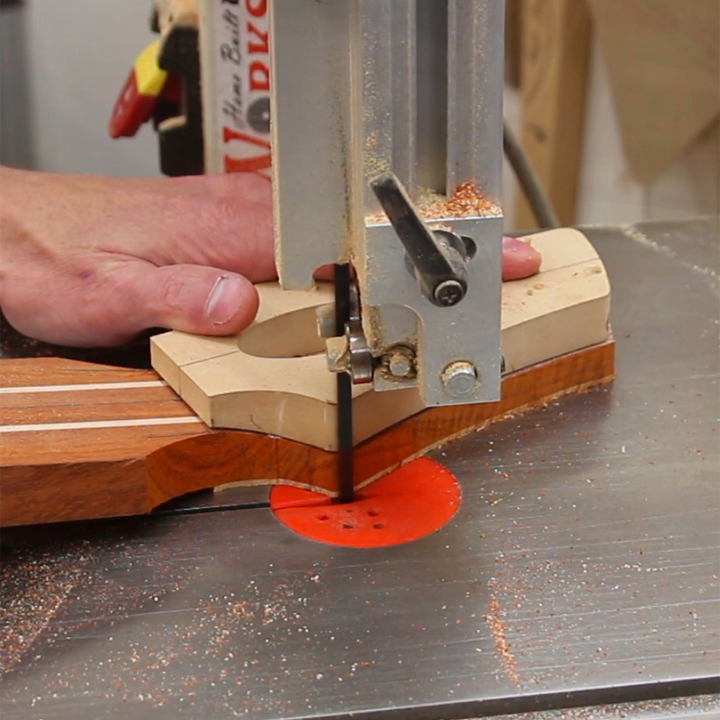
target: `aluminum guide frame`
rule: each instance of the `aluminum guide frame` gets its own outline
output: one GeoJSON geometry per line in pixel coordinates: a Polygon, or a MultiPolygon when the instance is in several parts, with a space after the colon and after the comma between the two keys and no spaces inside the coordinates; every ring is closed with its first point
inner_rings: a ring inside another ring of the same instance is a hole
{"type": "Polygon", "coordinates": [[[402,246],[389,224],[367,221],[379,208],[368,181],[391,169],[417,200],[423,189],[451,193],[461,183],[472,180],[491,201],[498,202],[502,154],[502,72],[504,3],[495,0],[375,0],[271,0],[273,154],[275,171],[274,196],[277,265],[282,286],[287,290],[312,287],[312,273],[322,265],[351,260],[355,266],[362,304],[363,328],[373,354],[378,356],[398,342],[418,350],[418,378],[393,381],[377,373],[373,384],[378,391],[419,385],[426,405],[457,404],[498,400],[500,387],[500,302],[502,211],[485,218],[436,218],[455,231],[470,235],[478,246],[477,256],[468,266],[470,291],[455,308],[436,308],[424,297],[406,264],[402,246]],[[456,360],[470,361],[477,369],[480,380],[475,392],[459,399],[449,395],[442,384],[442,370],[456,360]]]}

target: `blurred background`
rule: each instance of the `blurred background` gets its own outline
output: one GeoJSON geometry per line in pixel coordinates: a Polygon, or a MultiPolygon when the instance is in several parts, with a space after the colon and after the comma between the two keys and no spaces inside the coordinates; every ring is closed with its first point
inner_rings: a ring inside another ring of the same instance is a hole
{"type": "MultiPolygon", "coordinates": [[[[506,117],[536,168],[563,224],[620,224],[660,218],[677,218],[720,213],[720,1],[704,0],[507,0],[506,117]]],[[[138,52],[154,38],[149,29],[150,0],[101,1],[97,0],[3,0],[0,12],[0,162],[14,166],[60,172],[102,173],[123,176],[159,175],[157,140],[147,125],[134,140],[111,141],[106,128],[111,109],[138,52]]],[[[535,227],[534,219],[518,193],[512,172],[505,168],[504,202],[508,230],[535,227]]]]}
{"type": "Polygon", "coordinates": [[[138,53],[155,38],[149,27],[151,0],[124,0],[117,2],[106,0],[3,0],[0,12],[0,161],[4,164],[47,171],[97,173],[125,176],[159,175],[157,141],[151,126],[144,126],[136,138],[122,142],[110,140],[107,129],[108,121],[117,97],[138,53]]]}

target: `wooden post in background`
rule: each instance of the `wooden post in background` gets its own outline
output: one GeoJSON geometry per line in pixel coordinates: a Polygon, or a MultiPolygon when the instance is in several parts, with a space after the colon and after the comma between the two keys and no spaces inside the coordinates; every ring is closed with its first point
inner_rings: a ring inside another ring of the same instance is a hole
{"type": "MultiPolygon", "coordinates": [[[[585,0],[522,0],[522,49],[521,54],[522,144],[544,185],[562,224],[567,226],[575,223],[579,174],[581,163],[591,31],[591,18],[585,0]]],[[[519,229],[536,228],[537,223],[524,197],[519,197],[514,226],[519,229]]]]}
{"type": "Polygon", "coordinates": [[[506,0],[506,23],[505,46],[505,84],[518,91],[521,85],[521,76],[520,59],[522,40],[522,13],[524,0],[506,0]]]}

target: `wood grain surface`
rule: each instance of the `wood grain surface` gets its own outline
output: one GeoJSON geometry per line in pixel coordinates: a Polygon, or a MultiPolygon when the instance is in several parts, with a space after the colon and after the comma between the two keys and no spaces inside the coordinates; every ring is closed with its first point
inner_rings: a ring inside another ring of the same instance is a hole
{"type": "MultiPolygon", "coordinates": [[[[0,525],[9,526],[145,514],[167,501],[193,491],[239,482],[252,484],[286,482],[335,494],[336,453],[289,440],[249,431],[208,429],[154,372],[111,368],[69,360],[43,358],[0,361],[0,404],[3,413],[0,428],[0,525]]],[[[356,486],[360,486],[428,450],[507,415],[557,397],[610,381],[614,372],[614,340],[610,340],[512,373],[503,379],[503,399],[497,403],[427,409],[396,424],[356,447],[356,486]]]]}

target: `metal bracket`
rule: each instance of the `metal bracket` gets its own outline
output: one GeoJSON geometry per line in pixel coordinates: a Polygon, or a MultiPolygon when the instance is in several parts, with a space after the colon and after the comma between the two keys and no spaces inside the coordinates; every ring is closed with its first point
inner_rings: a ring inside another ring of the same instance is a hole
{"type": "MultiPolygon", "coordinates": [[[[361,329],[374,362],[373,385],[377,391],[417,386],[427,406],[498,400],[500,389],[500,308],[502,212],[498,204],[502,153],[502,82],[504,2],[495,0],[337,0],[326,4],[311,0],[271,0],[271,29],[273,86],[271,103],[277,264],[283,289],[311,288],[315,270],[326,263],[353,262],[361,301],[361,329]],[[382,211],[369,182],[390,170],[401,180],[429,228],[471,238],[478,251],[467,267],[467,289],[461,303],[439,308],[421,291],[415,276],[407,271],[405,249],[382,211]],[[413,356],[412,373],[395,375],[387,371],[396,347],[409,348],[413,356]],[[476,381],[467,384],[457,380],[457,362],[470,365],[476,381]]],[[[343,341],[330,341],[331,365],[346,367],[361,336],[356,326],[343,341]]]]}

